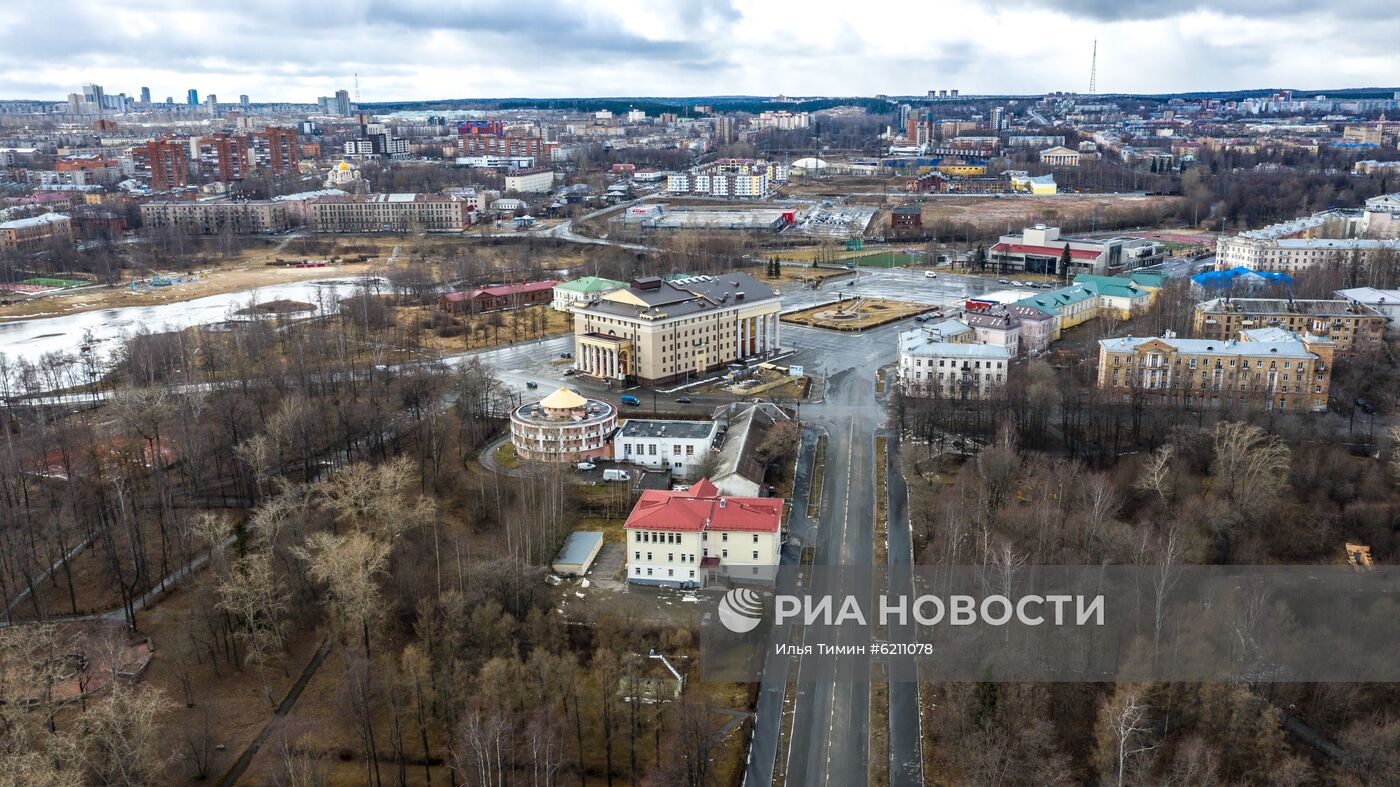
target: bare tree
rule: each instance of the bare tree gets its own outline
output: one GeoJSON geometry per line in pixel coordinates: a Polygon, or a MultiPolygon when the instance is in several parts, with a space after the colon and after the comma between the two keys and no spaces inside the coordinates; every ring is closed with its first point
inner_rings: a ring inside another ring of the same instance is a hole
{"type": "Polygon", "coordinates": [[[1167,502],[1168,497],[1172,491],[1171,462],[1175,448],[1172,444],[1165,444],[1150,454],[1138,478],[1134,484],[1135,489],[1156,494],[1163,503],[1167,502]]]}
{"type": "Polygon", "coordinates": [[[128,685],[119,679],[111,681],[108,691],[100,698],[90,702],[75,728],[64,736],[64,747],[98,784],[141,787],[154,783],[173,749],[157,735],[157,719],[170,705],[162,690],[145,684],[128,685]]]}
{"type": "Polygon", "coordinates": [[[1150,709],[1139,687],[1121,685],[1100,709],[1096,735],[1098,742],[1101,772],[1110,784],[1120,787],[1133,783],[1128,777],[1135,774],[1140,756],[1157,748],[1158,744],[1153,741],[1153,731],[1149,718],[1150,709]]]}
{"type": "Polygon", "coordinates": [[[1278,437],[1248,423],[1226,421],[1217,424],[1213,434],[1214,460],[1214,472],[1224,496],[1244,512],[1273,499],[1286,482],[1291,453],[1278,437]]]}
{"type": "Polygon", "coordinates": [[[218,608],[231,614],[239,624],[235,634],[244,645],[245,661],[256,666],[265,696],[270,706],[275,707],[277,703],[267,683],[265,669],[267,661],[283,652],[285,648],[284,617],[288,603],[286,589],[274,570],[270,551],[248,552],[236,560],[218,586],[218,608]]]}

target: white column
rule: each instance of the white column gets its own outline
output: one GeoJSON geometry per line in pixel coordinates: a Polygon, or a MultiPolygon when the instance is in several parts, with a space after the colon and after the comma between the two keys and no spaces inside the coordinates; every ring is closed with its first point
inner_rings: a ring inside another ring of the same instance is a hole
{"type": "Polygon", "coordinates": [[[615,348],[609,351],[609,376],[614,378],[617,377],[618,364],[617,359],[617,352],[615,348]]]}

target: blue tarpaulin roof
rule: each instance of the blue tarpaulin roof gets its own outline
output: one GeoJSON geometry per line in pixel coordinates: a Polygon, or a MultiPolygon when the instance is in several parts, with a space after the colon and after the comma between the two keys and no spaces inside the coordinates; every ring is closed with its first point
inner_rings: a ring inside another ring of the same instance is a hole
{"type": "Polygon", "coordinates": [[[1207,271],[1191,276],[1192,281],[1197,285],[1208,288],[1225,289],[1238,285],[1245,286],[1252,286],[1276,284],[1289,285],[1294,284],[1294,279],[1286,274],[1276,272],[1256,271],[1242,266],[1223,271],[1207,271]]]}

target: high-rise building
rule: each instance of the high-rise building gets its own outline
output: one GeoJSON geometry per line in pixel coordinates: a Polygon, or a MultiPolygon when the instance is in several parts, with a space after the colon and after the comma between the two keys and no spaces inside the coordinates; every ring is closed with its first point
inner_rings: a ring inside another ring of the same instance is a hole
{"type": "Polygon", "coordinates": [[[249,175],[251,162],[247,137],[220,133],[201,137],[194,143],[194,149],[197,154],[197,167],[201,178],[227,182],[241,180],[249,175]]]}
{"type": "Polygon", "coordinates": [[[188,145],[182,142],[163,138],[132,149],[133,159],[137,168],[137,174],[149,180],[152,188],[158,191],[163,191],[188,185],[188,145]]]}
{"type": "Polygon", "coordinates": [[[106,102],[105,92],[102,86],[94,84],[88,84],[83,86],[83,98],[87,112],[100,114],[104,111],[106,102]]]}
{"type": "Polygon", "coordinates": [[[241,94],[239,98],[239,102],[241,107],[245,109],[249,107],[250,101],[248,94],[241,94]]]}
{"type": "Polygon", "coordinates": [[[140,103],[148,107],[151,103],[151,92],[149,87],[142,86],[140,94],[140,103]]]}
{"type": "Polygon", "coordinates": [[[1005,127],[1005,111],[1004,107],[996,107],[991,110],[990,127],[993,132],[997,132],[1001,130],[1005,127]]]}
{"type": "Polygon", "coordinates": [[[187,94],[187,104],[190,106],[197,106],[199,103],[198,90],[190,87],[187,94]]]}
{"type": "Polygon", "coordinates": [[[298,133],[294,128],[269,127],[260,132],[255,132],[250,135],[250,144],[255,165],[269,170],[275,174],[292,174],[297,171],[299,160],[298,133]]]}
{"type": "Polygon", "coordinates": [[[737,135],[735,129],[735,122],[733,117],[720,115],[713,118],[713,126],[714,142],[717,146],[731,144],[737,140],[737,135]]]}
{"type": "Polygon", "coordinates": [[[209,94],[206,99],[206,110],[211,115],[217,115],[218,111],[218,104],[217,95],[213,94],[209,94]]]}
{"type": "Polygon", "coordinates": [[[348,91],[343,89],[336,92],[335,97],[334,114],[343,117],[347,117],[351,115],[353,110],[348,91]]]}

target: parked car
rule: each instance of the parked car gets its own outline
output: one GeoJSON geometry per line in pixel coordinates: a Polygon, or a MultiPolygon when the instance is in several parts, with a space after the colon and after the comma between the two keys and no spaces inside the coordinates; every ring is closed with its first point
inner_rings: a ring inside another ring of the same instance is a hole
{"type": "Polygon", "coordinates": [[[1015,287],[1024,287],[1025,283],[1018,280],[1014,280],[1010,283],[1015,287]]]}
{"type": "Polygon", "coordinates": [[[937,279],[937,273],[930,271],[926,271],[924,275],[926,279],[937,279]]]}
{"type": "Polygon", "coordinates": [[[568,377],[566,376],[571,376],[577,373],[577,370],[571,367],[563,371],[563,376],[568,377]]]}
{"type": "Polygon", "coordinates": [[[680,396],[675,399],[675,403],[687,404],[691,403],[692,399],[687,396],[680,396]]]}
{"type": "Polygon", "coordinates": [[[931,317],[927,314],[920,314],[914,319],[918,322],[923,323],[928,321],[931,317]]]}
{"type": "Polygon", "coordinates": [[[640,406],[641,402],[636,396],[630,395],[624,395],[620,397],[620,402],[625,405],[632,406],[640,406]]]}
{"type": "Polygon", "coordinates": [[[573,352],[562,352],[559,357],[562,359],[573,359],[573,352]]]}
{"type": "Polygon", "coordinates": [[[527,381],[525,384],[528,389],[538,389],[538,383],[534,381],[527,381]]]}
{"type": "Polygon", "coordinates": [[[998,279],[998,283],[1003,284],[1011,284],[1010,280],[1003,278],[1002,279],[998,279]]]}
{"type": "Polygon", "coordinates": [[[576,463],[576,469],[580,471],[590,471],[596,469],[596,464],[585,461],[576,463]]]}

